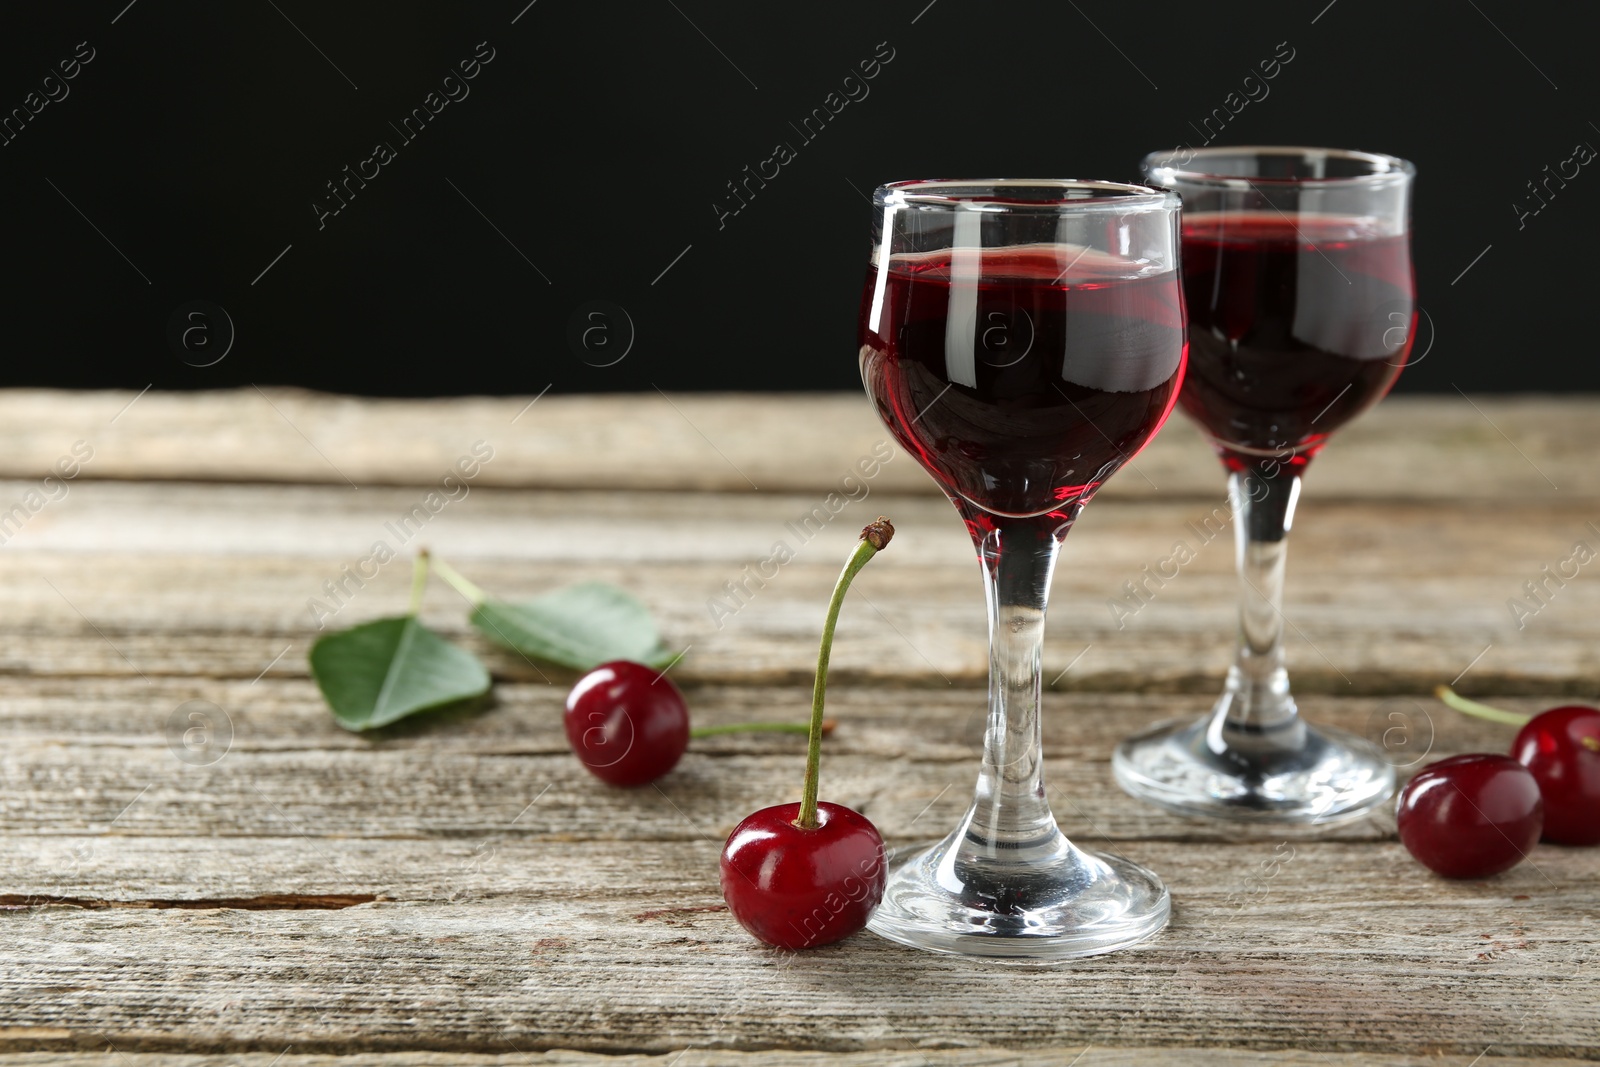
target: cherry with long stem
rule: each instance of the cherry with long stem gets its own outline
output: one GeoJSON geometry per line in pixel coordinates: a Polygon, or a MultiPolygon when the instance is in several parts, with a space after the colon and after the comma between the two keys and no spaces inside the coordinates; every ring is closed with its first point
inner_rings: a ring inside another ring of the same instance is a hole
{"type": "Polygon", "coordinates": [[[742,926],[761,941],[785,949],[811,948],[837,941],[862,929],[882,896],[886,879],[885,851],[880,833],[864,816],[844,806],[818,800],[820,743],[826,722],[823,715],[831,647],[843,597],[857,573],[893,537],[893,526],[882,516],[864,529],[836,584],[824,623],[813,690],[808,754],[801,802],[761,808],[740,822],[728,838],[720,860],[721,887],[730,912],[742,926]]]}

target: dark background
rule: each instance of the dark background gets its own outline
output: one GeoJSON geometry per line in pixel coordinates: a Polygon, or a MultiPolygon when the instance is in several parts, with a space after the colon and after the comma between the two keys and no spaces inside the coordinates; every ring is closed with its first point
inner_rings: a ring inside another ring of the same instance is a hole
{"type": "Polygon", "coordinates": [[[1583,141],[1600,147],[1594,16],[1587,4],[1550,9],[1494,0],[1415,4],[1370,0],[1175,5],[901,0],[780,6],[712,0],[544,0],[465,4],[116,1],[5,8],[0,17],[0,114],[8,114],[85,40],[96,55],[0,152],[3,214],[5,385],[206,388],[262,383],[381,395],[586,391],[858,388],[853,324],[867,245],[870,189],[885,180],[934,176],[1063,176],[1132,179],[1144,152],[1198,139],[1196,125],[1285,41],[1295,56],[1216,141],[1317,144],[1391,152],[1418,164],[1415,246],[1420,297],[1434,328],[1433,349],[1400,380],[1402,391],[1559,391],[1600,389],[1600,366],[1590,353],[1598,161],[1520,225],[1514,203],[1583,141]],[[883,43],[894,52],[861,101],[850,104],[809,144],[792,129],[883,43]],[[409,145],[392,128],[482,42],[495,56],[409,145]],[[782,140],[798,154],[738,215],[717,220],[727,185],[782,140]],[[397,156],[320,229],[313,203],[383,140],[397,156]],[[168,338],[175,312],[198,299],[205,304],[185,347],[168,338]],[[587,350],[570,340],[577,320],[610,326],[587,350]]]}

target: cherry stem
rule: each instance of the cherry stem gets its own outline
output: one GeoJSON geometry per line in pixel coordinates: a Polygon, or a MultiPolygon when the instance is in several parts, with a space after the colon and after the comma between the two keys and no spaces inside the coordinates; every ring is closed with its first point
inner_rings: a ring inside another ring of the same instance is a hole
{"type": "Polygon", "coordinates": [[[888,544],[894,533],[893,526],[886,517],[881,516],[862,530],[861,538],[846,563],[837,582],[830,600],[821,638],[814,684],[806,770],[800,812],[794,824],[803,829],[814,829],[818,826],[817,809],[823,717],[830,653],[839,614],[845,594],[855,576],[875,554],[888,544]]]}
{"type": "Polygon", "coordinates": [[[413,576],[408,611],[408,615],[415,617],[419,613],[428,576],[430,559],[427,549],[422,549],[418,554],[414,562],[413,576]]]}
{"type": "Polygon", "coordinates": [[[442,560],[435,558],[432,562],[433,567],[444,580],[476,607],[482,604],[488,596],[484,591],[469,581],[442,560]]]}
{"type": "MultiPolygon", "coordinates": [[[[690,738],[701,738],[726,734],[759,732],[809,734],[810,730],[810,723],[790,722],[755,722],[718,725],[691,729],[690,738]]],[[[836,720],[824,719],[822,725],[823,734],[830,734],[836,726],[836,720]]]]}
{"type": "Polygon", "coordinates": [[[1435,695],[1448,706],[1464,714],[1500,723],[1517,726],[1525,725],[1533,716],[1506,711],[1463,697],[1453,691],[1449,686],[1441,685],[1435,688],[1435,695]]]}

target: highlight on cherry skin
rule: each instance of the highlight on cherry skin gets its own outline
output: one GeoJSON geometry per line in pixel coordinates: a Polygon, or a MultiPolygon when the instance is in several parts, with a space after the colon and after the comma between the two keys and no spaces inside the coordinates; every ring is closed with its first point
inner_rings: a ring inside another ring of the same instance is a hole
{"type": "Polygon", "coordinates": [[[1513,868],[1538,843],[1544,820],[1544,804],[1537,781],[1525,766],[1506,756],[1477,753],[1450,757],[1423,768],[1401,791],[1397,802],[1396,819],[1400,840],[1415,859],[1440,875],[1450,878],[1485,878],[1513,868]]]}

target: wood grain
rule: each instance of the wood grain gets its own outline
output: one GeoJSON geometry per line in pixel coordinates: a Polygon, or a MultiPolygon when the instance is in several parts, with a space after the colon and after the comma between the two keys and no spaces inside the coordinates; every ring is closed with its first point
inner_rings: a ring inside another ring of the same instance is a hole
{"type": "Polygon", "coordinates": [[[1001,1034],[1010,1046],[1173,1044],[1432,1052],[1589,1056],[1600,1043],[1600,1021],[1591,1009],[1600,984],[1584,962],[1592,952],[1593,864],[1582,850],[1551,850],[1491,883],[1441,883],[1391,845],[1325,843],[1212,845],[1146,842],[1130,852],[1165,871],[1179,908],[1168,931],[1143,947],[1064,967],[1029,971],[924,956],[864,934],[829,948],[789,956],[756,946],[720,908],[714,840],[617,849],[598,844],[505,841],[488,852],[465,842],[366,841],[354,847],[290,837],[216,841],[107,838],[105,872],[164,864],[193,885],[249,884],[268,863],[281,883],[350,887],[365,873],[396,898],[337,910],[197,910],[39,906],[8,911],[0,961],[0,1043],[7,1027],[60,1027],[85,1036],[61,1039],[66,1047],[111,1043],[120,1049],[346,1050],[418,1047],[487,1051],[560,1047],[602,1051],[787,1047],[839,1050],[990,1043],[1001,1034]]]}
{"type": "MultiPolygon", "coordinates": [[[[1173,928],[1151,947],[1037,975],[925,960],[867,937],[793,961],[789,979],[720,912],[714,863],[721,836],[742,813],[775,800],[773,780],[799,764],[782,737],[717,738],[654,790],[617,791],[596,784],[564,753],[554,721],[560,695],[543,686],[510,686],[499,709],[368,740],[336,729],[304,681],[266,680],[210,693],[238,709],[235,747],[209,768],[186,767],[172,756],[163,719],[116,705],[125,680],[85,681],[70,727],[50,719],[65,684],[35,679],[0,706],[10,730],[1,839],[9,868],[1,912],[12,954],[0,951],[1,1032],[43,1020],[121,1048],[414,1048],[419,1012],[431,1047],[629,1049],[789,1045],[840,1050],[917,1044],[934,1005],[941,1041],[985,1043],[989,1015],[1013,1045],[1165,1043],[1383,1050],[1586,1054],[1597,1043],[1594,976],[1584,969],[1597,899],[1592,852],[1540,846],[1530,863],[1487,883],[1444,883],[1409,861],[1380,817],[1333,833],[1238,832],[1150,811],[1108,785],[1103,757],[1111,739],[1155,711],[1154,697],[1102,696],[1092,716],[1049,715],[1052,795],[1070,833],[1162,869],[1179,904],[1173,928]],[[378,903],[322,912],[237,906],[268,893],[321,898],[373,895],[378,903]],[[75,986],[88,961],[117,981],[75,986]],[[83,993],[57,1010],[36,988],[83,993]],[[1354,1037],[1348,1018],[1370,1020],[1354,1037]]],[[[959,814],[971,775],[975,694],[934,692],[916,709],[916,731],[876,690],[840,690],[835,707],[847,723],[828,744],[829,795],[865,810],[894,841],[942,831],[959,814]]],[[[730,721],[759,706],[782,718],[803,707],[804,693],[703,687],[689,692],[703,723],[730,721]]],[[[1312,717],[1355,729],[1410,702],[1319,698],[1307,703],[1312,717]]],[[[1433,753],[1491,745],[1503,726],[1440,716],[1433,753]]],[[[182,694],[182,684],[162,679],[154,709],[182,694]]]]}
{"type": "MultiPolygon", "coordinates": [[[[888,436],[862,394],[555,396],[500,398],[369,400],[277,388],[183,394],[0,390],[0,476],[39,478],[79,439],[95,450],[83,476],[95,478],[301,482],[362,486],[436,483],[476,441],[487,441],[496,452],[479,477],[480,484],[530,488],[827,492],[888,436]]],[[[1309,489],[1327,498],[1545,500],[1560,495],[1600,496],[1600,470],[1592,463],[1600,438],[1590,399],[1579,397],[1449,397],[1392,397],[1345,429],[1311,471],[1309,489]]],[[[1188,419],[1174,416],[1152,445],[1106,486],[1105,497],[1214,496],[1222,483],[1218,465],[1188,419]]],[[[884,490],[926,492],[932,483],[902,452],[873,481],[884,490]]]]}
{"type": "MultiPolygon", "coordinates": [[[[881,1050],[855,1053],[766,1050],[758,1052],[700,1049],[659,1054],[596,1054],[566,1051],[513,1053],[503,1055],[438,1052],[363,1053],[358,1056],[281,1053],[232,1053],[220,1055],[157,1053],[0,1053],[0,1067],[112,1067],[436,1067],[755,1067],[1064,1067],[1295,1067],[1474,1067],[1483,1062],[1481,1056],[1361,1054],[1178,1047],[1110,1048],[1090,1045],[1034,1050],[975,1047],[956,1049],[921,1048],[915,1051],[881,1050]]],[[[1495,1055],[1494,1067],[1577,1067],[1586,1060],[1495,1055]]]]}
{"type": "MultiPolygon", "coordinates": [[[[193,686],[164,678],[149,688],[112,680],[20,681],[0,703],[0,726],[10,737],[1,759],[0,833],[272,836],[437,838],[479,832],[552,840],[720,840],[752,809],[798,797],[804,738],[778,735],[726,736],[699,741],[658,788],[629,791],[601,787],[572,759],[559,724],[564,688],[540,685],[503,685],[491,710],[448,714],[359,737],[335,726],[310,682],[285,680],[193,686]],[[193,724],[182,708],[193,699],[213,704],[212,748],[184,749],[182,732],[193,724]],[[71,699],[71,724],[63,723],[60,708],[71,699]]],[[[866,813],[892,839],[943,835],[970,801],[983,729],[983,695],[972,691],[916,691],[834,686],[829,708],[842,724],[826,744],[828,796],[866,813]]],[[[1386,816],[1314,831],[1238,827],[1171,815],[1130,798],[1111,784],[1107,755],[1118,739],[1163,718],[1202,714],[1208,700],[1108,694],[1052,694],[1046,697],[1045,742],[1051,800],[1068,832],[1095,839],[1219,841],[1300,839],[1383,840],[1393,833],[1386,816]]],[[[1349,699],[1312,697],[1305,700],[1307,718],[1372,737],[1403,771],[1445,754],[1506,746],[1510,730],[1408,698],[1349,699]]],[[[686,690],[697,724],[759,720],[804,721],[810,699],[807,690],[696,686],[686,690]]],[[[1506,706],[1537,708],[1527,699],[1506,706]]]]}
{"type": "MultiPolygon", "coordinates": [[[[841,678],[920,685],[982,685],[988,660],[980,578],[962,528],[943,499],[875,495],[849,507],[806,543],[788,525],[807,510],[804,496],[472,492],[404,543],[387,526],[418,498],[414,489],[84,483],[32,519],[0,552],[0,591],[9,607],[0,619],[0,672],[254,678],[260,671],[299,675],[319,621],[337,627],[403,609],[410,584],[406,557],[348,579],[378,539],[404,555],[424,542],[508,597],[530,596],[581,577],[616,581],[645,599],[676,648],[690,650],[675,671],[687,680],[801,682],[810,676],[821,606],[862,522],[883,510],[899,524],[895,542],[863,575],[843,618],[835,664],[841,678]],[[781,539],[798,553],[786,566],[759,570],[781,539]]],[[[1567,558],[1577,540],[1600,546],[1588,524],[1600,508],[1566,500],[1507,509],[1486,538],[1478,505],[1307,501],[1292,548],[1287,604],[1291,665],[1299,692],[1423,694],[1473,665],[1462,686],[1497,692],[1591,693],[1600,688],[1600,584],[1582,567],[1558,588],[1541,571],[1567,558]],[[1546,603],[1521,619],[1507,605],[1543,581],[1546,603]]],[[[1046,681],[1072,689],[1215,692],[1228,662],[1236,599],[1227,517],[1216,505],[1097,501],[1070,535],[1058,576],[1046,647],[1046,681]],[[1181,540],[1197,558],[1175,571],[1166,563],[1181,540]]],[[[459,598],[437,585],[427,601],[427,618],[456,635],[464,630],[459,598]]],[[[490,662],[506,678],[565,677],[497,652],[490,662]]]]}

